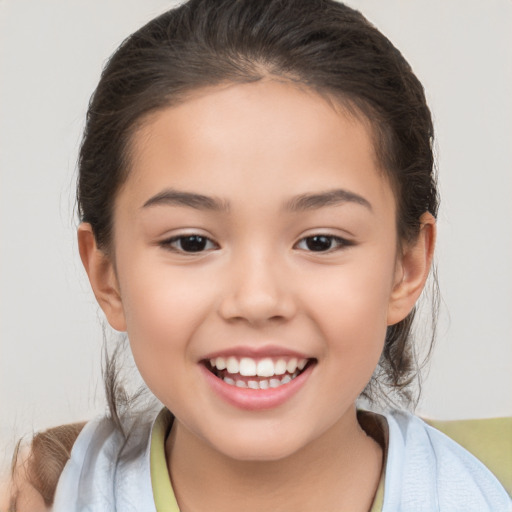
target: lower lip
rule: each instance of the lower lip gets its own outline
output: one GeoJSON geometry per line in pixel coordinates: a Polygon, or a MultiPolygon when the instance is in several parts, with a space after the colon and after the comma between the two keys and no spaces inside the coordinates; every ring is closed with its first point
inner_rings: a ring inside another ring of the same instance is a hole
{"type": "Polygon", "coordinates": [[[216,394],[229,403],[237,408],[249,410],[262,410],[275,408],[285,403],[302,388],[312,371],[314,366],[313,363],[291,381],[278,387],[274,388],[262,389],[256,390],[248,388],[242,388],[225,383],[222,379],[218,378],[203,365],[200,365],[201,369],[209,384],[216,394]]]}

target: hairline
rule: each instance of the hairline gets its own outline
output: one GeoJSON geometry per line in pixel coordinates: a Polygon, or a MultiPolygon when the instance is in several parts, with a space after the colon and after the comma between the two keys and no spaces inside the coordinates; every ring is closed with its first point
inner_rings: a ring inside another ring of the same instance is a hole
{"type": "Polygon", "coordinates": [[[121,176],[114,194],[114,199],[111,205],[111,223],[109,236],[103,248],[105,253],[115,259],[113,243],[114,227],[114,216],[117,200],[134,168],[135,155],[137,151],[137,139],[144,133],[144,129],[164,110],[180,106],[188,101],[199,97],[219,88],[267,81],[293,85],[299,90],[308,93],[313,93],[320,97],[338,114],[345,115],[362,124],[370,137],[373,153],[375,168],[390,187],[395,201],[395,206],[397,241],[397,252],[401,249],[403,243],[407,241],[400,233],[400,194],[398,181],[389,167],[388,157],[389,151],[383,138],[387,130],[385,124],[380,118],[375,108],[368,101],[363,98],[310,83],[296,75],[269,71],[265,66],[259,66],[260,75],[256,77],[245,76],[245,79],[226,78],[214,83],[207,83],[191,86],[159,103],[136,116],[124,133],[120,154],[122,162],[121,176]]]}

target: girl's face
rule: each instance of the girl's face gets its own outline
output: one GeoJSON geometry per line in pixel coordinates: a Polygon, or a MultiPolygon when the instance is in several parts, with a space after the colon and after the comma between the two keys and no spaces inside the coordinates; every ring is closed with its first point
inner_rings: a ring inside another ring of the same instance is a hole
{"type": "Polygon", "coordinates": [[[287,83],[264,81],[253,84],[228,85],[200,91],[180,105],[154,113],[135,135],[130,175],[116,198],[114,217],[114,263],[103,307],[113,328],[127,330],[137,366],[150,389],[177,417],[177,429],[229,457],[247,460],[275,460],[294,453],[338,425],[355,423],[354,404],[375,369],[382,350],[387,326],[405,317],[416,297],[404,301],[403,283],[407,280],[402,258],[397,255],[395,196],[378,165],[367,126],[315,93],[287,83]]]}

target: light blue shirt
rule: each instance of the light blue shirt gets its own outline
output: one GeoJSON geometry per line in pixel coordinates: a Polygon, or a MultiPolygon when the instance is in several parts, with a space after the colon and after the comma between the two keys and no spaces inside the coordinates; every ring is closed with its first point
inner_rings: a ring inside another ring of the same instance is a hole
{"type": "MultiPolygon", "coordinates": [[[[410,413],[399,411],[392,411],[384,415],[388,425],[389,434],[385,473],[384,499],[382,512],[512,512],[512,501],[496,477],[476,458],[452,440],[410,413]]],[[[70,459],[66,465],[58,484],[53,512],[129,512],[133,511],[156,512],[152,489],[150,466],[150,442],[155,417],[148,422],[127,424],[127,428],[132,430],[127,442],[107,418],[99,418],[86,425],[74,445],[70,459]]]]}

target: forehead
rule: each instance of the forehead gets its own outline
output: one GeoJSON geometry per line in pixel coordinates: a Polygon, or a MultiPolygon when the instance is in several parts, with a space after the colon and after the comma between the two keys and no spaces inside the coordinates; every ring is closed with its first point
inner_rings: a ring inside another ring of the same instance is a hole
{"type": "Polygon", "coordinates": [[[370,124],[342,105],[310,89],[286,82],[269,80],[246,84],[228,84],[202,89],[193,93],[182,103],[153,113],[144,122],[132,139],[131,166],[128,183],[137,183],[137,189],[143,194],[158,193],[157,187],[167,186],[198,189],[205,193],[222,192],[229,195],[230,191],[243,200],[241,191],[254,195],[259,191],[270,202],[273,196],[288,192],[304,193],[308,189],[325,189],[335,185],[341,185],[350,190],[360,188],[364,182],[385,193],[389,193],[389,184],[377,161],[370,124]]]}

